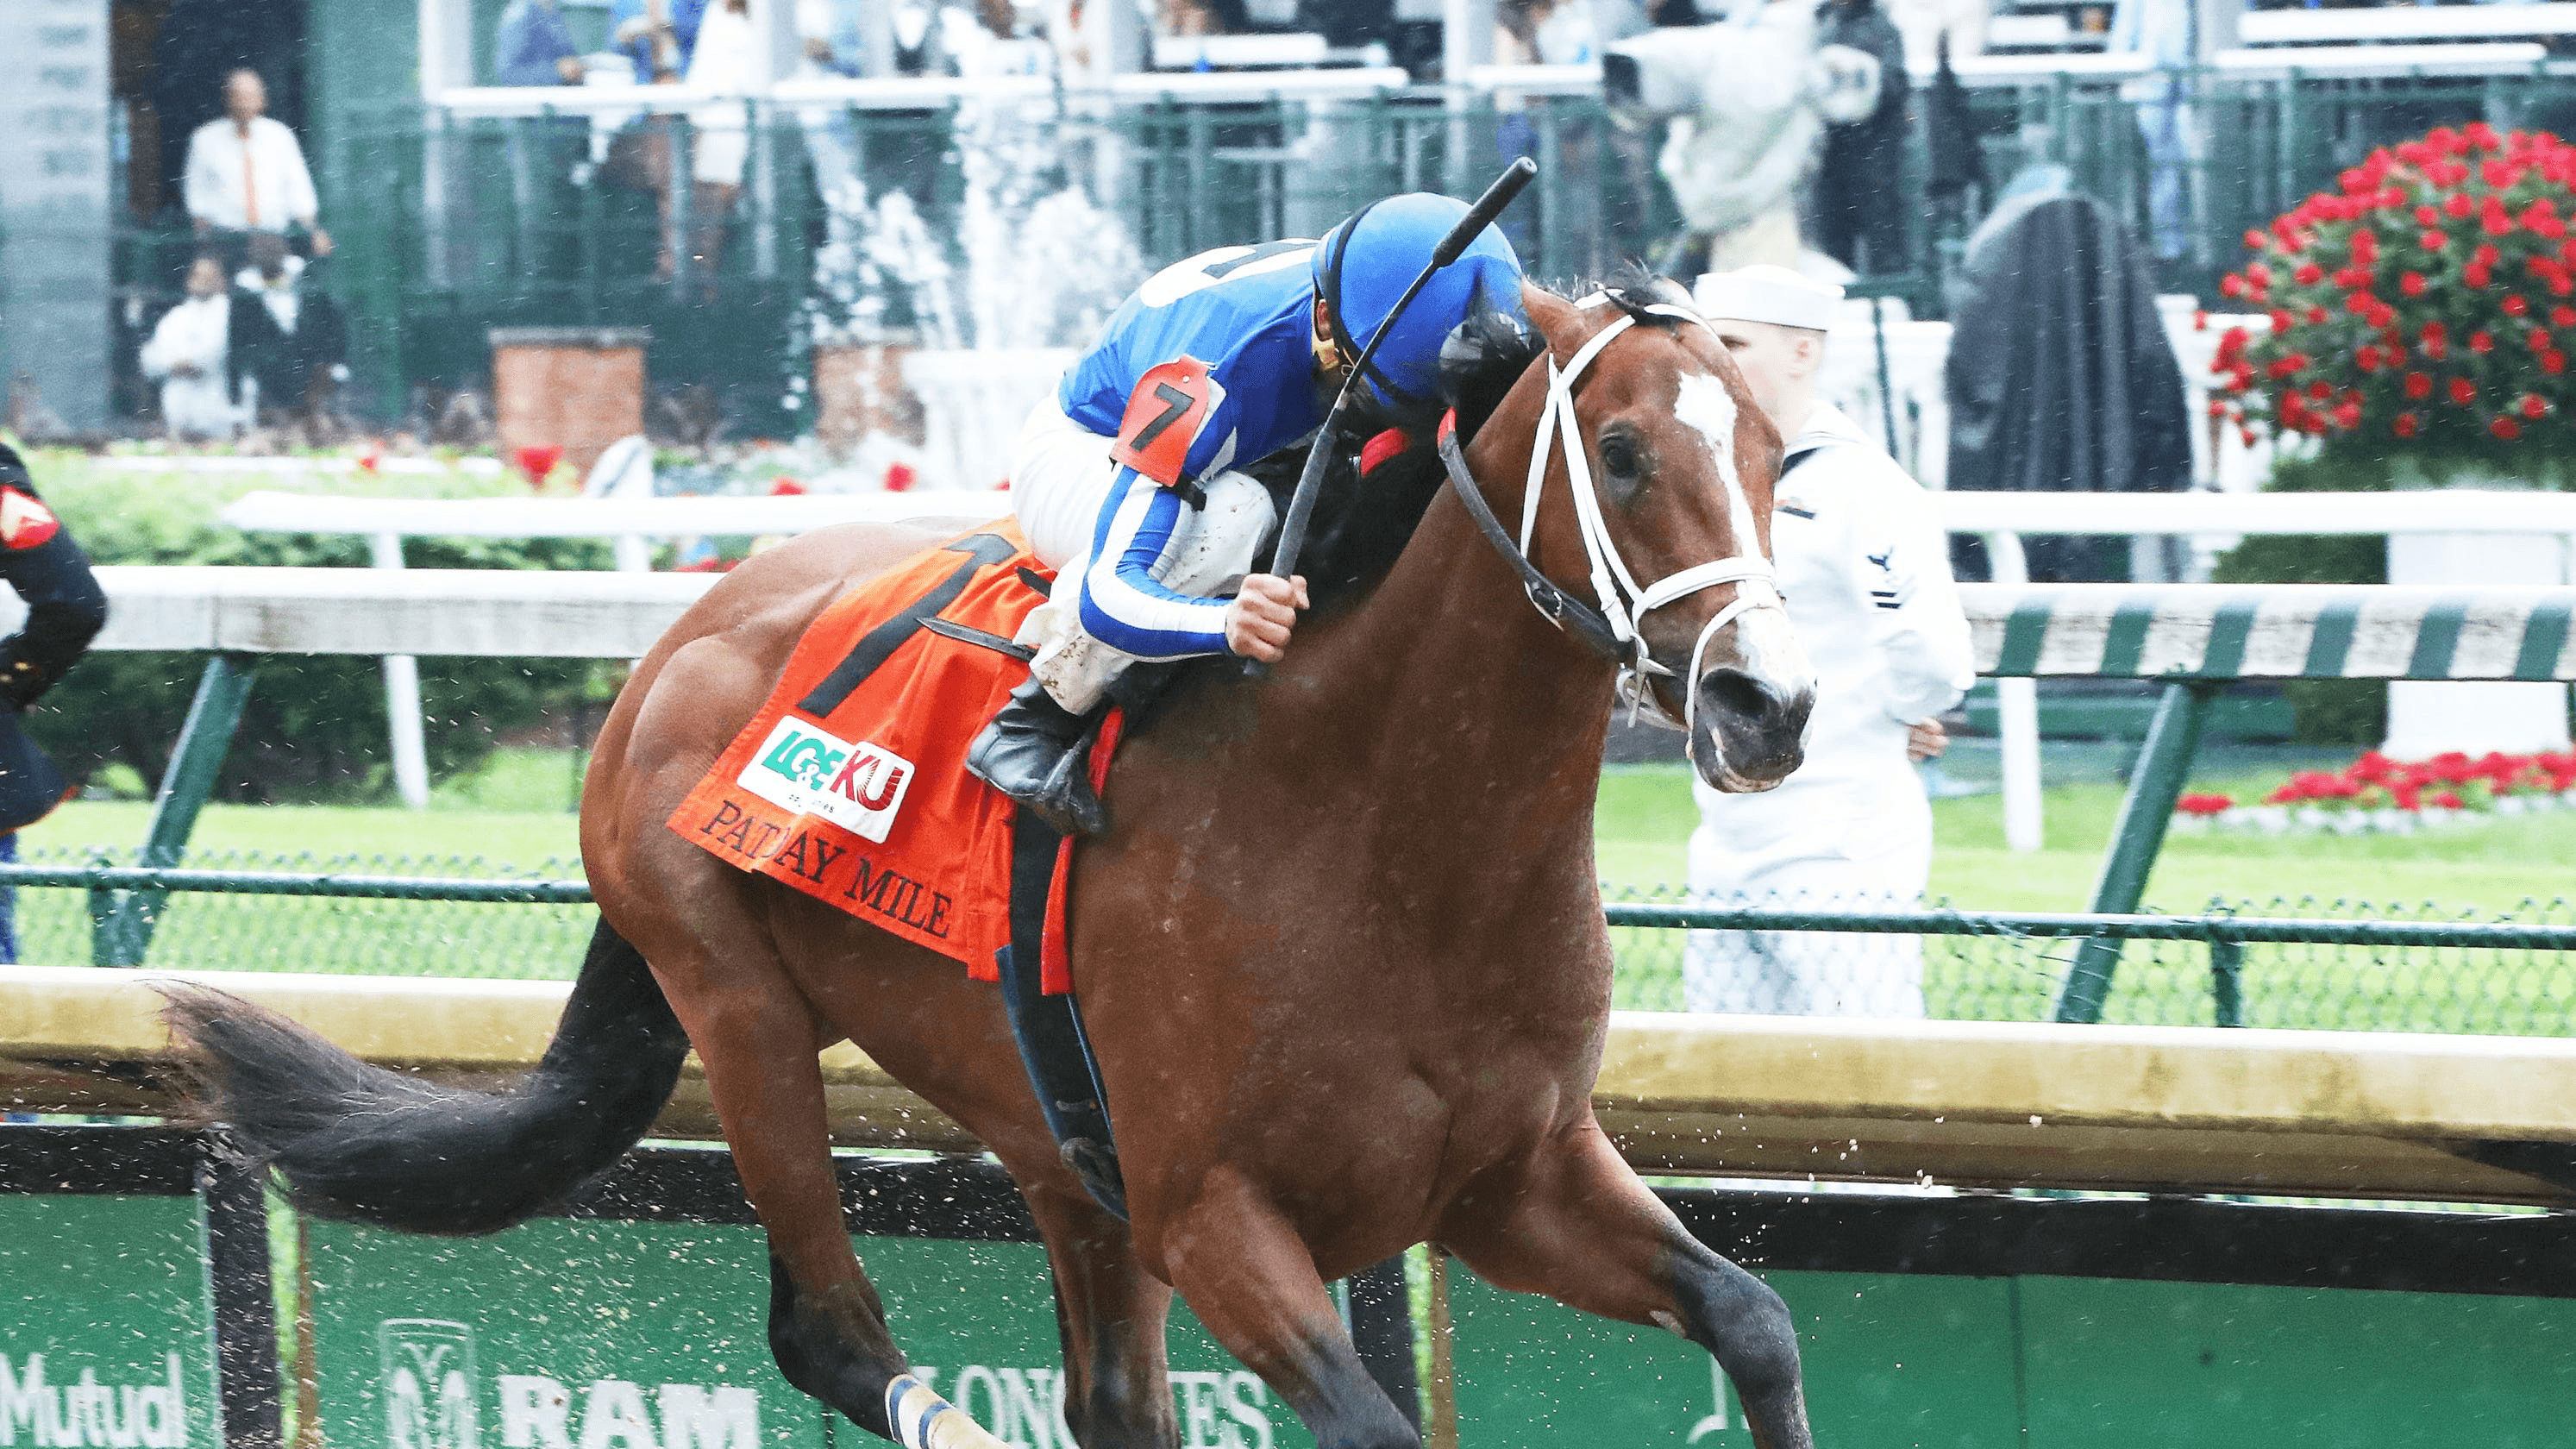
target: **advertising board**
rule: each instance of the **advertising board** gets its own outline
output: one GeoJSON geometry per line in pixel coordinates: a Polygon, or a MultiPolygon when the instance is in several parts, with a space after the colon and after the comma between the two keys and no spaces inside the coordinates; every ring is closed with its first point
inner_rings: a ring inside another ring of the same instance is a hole
{"type": "Polygon", "coordinates": [[[220,1443],[203,1214],[191,1197],[0,1193],[0,1446],[64,1449],[93,1445],[135,1449],[211,1449],[220,1443]]]}
{"type": "MultiPolygon", "coordinates": [[[[770,1274],[763,1237],[754,1226],[553,1218],[478,1240],[431,1240],[318,1222],[308,1232],[321,1418],[326,1443],[426,1449],[800,1449],[836,1442],[820,1408],[777,1375],[765,1338],[770,1274]]],[[[1033,1243],[868,1236],[858,1246],[919,1377],[1021,1449],[1073,1449],[1061,1420],[1061,1351],[1043,1249],[1033,1243]]],[[[1239,1366],[1181,1309],[1169,1336],[1175,1404],[1184,1449],[1309,1449],[1313,1441],[1268,1386],[1239,1366]]]]}
{"type": "MultiPolygon", "coordinates": [[[[2261,1444],[2267,1449],[2448,1449],[2472,1437],[2484,1449],[2554,1449],[2569,1443],[2568,1405],[2576,1402],[2576,1299],[2037,1276],[1983,1277],[1791,1271],[1763,1274],[1788,1303],[1799,1327],[1810,1411],[1818,1443],[1893,1445],[1932,1449],[2166,1449],[2179,1444],[2261,1444]]],[[[1753,1443],[1740,1407],[1703,1350],[1663,1331],[1604,1325],[1551,1302],[1501,1292],[1451,1272],[1460,1442],[1476,1446],[1618,1444],[1624,1449],[1743,1449],[1753,1443]]]]}

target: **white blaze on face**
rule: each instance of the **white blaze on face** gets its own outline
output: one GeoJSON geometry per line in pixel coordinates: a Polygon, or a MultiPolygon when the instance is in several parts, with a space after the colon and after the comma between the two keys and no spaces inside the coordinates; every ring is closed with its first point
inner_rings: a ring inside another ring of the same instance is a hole
{"type": "Polygon", "coordinates": [[[1738,554],[1751,555],[1760,553],[1759,536],[1737,465],[1734,442],[1739,412],[1735,401],[1721,378],[1706,374],[1684,374],[1679,381],[1679,392],[1674,408],[1677,419],[1702,433],[1710,446],[1725,493],[1734,548],[1738,554]]]}

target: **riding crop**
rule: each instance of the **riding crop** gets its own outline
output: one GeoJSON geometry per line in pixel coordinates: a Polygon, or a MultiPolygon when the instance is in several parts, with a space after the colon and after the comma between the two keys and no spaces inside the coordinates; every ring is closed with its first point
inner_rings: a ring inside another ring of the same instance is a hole
{"type": "MultiPolygon", "coordinates": [[[[1432,276],[1457,260],[1480,232],[1498,217],[1537,174],[1537,163],[1523,156],[1511,163],[1437,245],[1429,262],[1414,279],[1346,371],[1344,381],[1314,440],[1283,522],[1270,572],[1283,578],[1292,577],[1315,502],[1342,423],[1373,355],[1432,276]]],[[[1267,666],[1256,660],[1245,660],[1244,675],[1257,679],[1267,674],[1267,666]]]]}

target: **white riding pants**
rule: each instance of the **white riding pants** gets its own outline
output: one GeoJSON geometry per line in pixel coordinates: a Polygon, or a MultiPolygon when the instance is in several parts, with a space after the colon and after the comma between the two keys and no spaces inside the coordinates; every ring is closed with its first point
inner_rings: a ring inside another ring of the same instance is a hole
{"type": "MultiPolygon", "coordinates": [[[[1120,471],[1108,457],[1113,441],[1066,417],[1050,394],[1029,412],[1014,449],[1011,488],[1014,515],[1040,561],[1059,571],[1052,597],[1027,617],[1015,641],[1039,649],[1031,670],[1060,704],[1077,714],[1099,704],[1110,682],[1139,658],[1101,642],[1083,630],[1080,619],[1081,591],[1101,513],[1120,471]]],[[[1225,471],[1200,480],[1206,506],[1188,511],[1151,576],[1175,593],[1207,597],[1234,591],[1250,569],[1276,517],[1269,490],[1243,472],[1225,471]]]]}

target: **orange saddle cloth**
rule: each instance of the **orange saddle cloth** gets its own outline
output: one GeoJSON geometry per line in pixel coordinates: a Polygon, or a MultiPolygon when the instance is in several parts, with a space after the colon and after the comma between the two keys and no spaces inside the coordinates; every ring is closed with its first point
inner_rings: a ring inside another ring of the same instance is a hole
{"type": "Polygon", "coordinates": [[[1008,943],[1012,803],[963,768],[970,743],[1027,673],[1023,658],[1004,650],[1053,581],[1012,523],[988,525],[923,554],[829,604],[804,633],[768,700],[668,821],[669,828],[734,865],[769,876],[863,920],[963,962],[978,979],[996,979],[996,953],[1008,943]]]}

